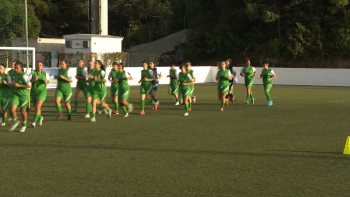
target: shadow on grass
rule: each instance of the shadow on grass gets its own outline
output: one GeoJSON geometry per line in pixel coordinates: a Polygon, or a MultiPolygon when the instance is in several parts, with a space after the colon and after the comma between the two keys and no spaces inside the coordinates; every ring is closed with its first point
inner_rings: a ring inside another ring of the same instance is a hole
{"type": "Polygon", "coordinates": [[[23,147],[30,148],[58,148],[71,149],[94,150],[105,150],[124,151],[143,152],[158,153],[191,154],[205,154],[217,156],[221,155],[234,156],[241,156],[264,157],[268,157],[297,158],[320,159],[330,159],[334,160],[335,159],[350,160],[350,157],[340,157],[343,153],[333,152],[317,152],[309,151],[275,150],[273,151],[296,153],[306,153],[302,154],[270,153],[269,151],[265,152],[246,152],[224,151],[198,150],[185,150],[163,149],[141,148],[133,148],[113,146],[84,146],[72,145],[50,144],[44,144],[40,145],[32,144],[8,144],[4,143],[0,145],[0,147],[23,148],[23,147]],[[319,155],[311,154],[309,153],[319,153],[319,155]]]}

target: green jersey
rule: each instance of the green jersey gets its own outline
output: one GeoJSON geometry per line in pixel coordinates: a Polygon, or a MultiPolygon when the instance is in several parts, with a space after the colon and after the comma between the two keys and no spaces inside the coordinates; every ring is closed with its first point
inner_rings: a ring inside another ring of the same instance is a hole
{"type": "Polygon", "coordinates": [[[251,66],[249,67],[246,66],[241,69],[241,74],[245,74],[245,80],[248,81],[254,79],[253,77],[254,73],[255,71],[256,73],[256,69],[255,68],[251,66]]]}
{"type": "MultiPolygon", "coordinates": [[[[95,80],[97,81],[95,81],[94,90],[96,92],[106,92],[107,90],[105,83],[105,82],[95,80]]],[[[94,74],[93,76],[101,79],[105,79],[106,74],[104,70],[95,70],[94,74]]]]}
{"type": "MultiPolygon", "coordinates": [[[[14,75],[13,80],[13,84],[16,83],[20,85],[25,85],[30,86],[31,84],[28,76],[23,72],[22,74],[18,74],[14,75]]],[[[29,96],[28,88],[15,88],[14,90],[14,94],[20,98],[22,98],[26,96],[29,96]]]]}
{"type": "MultiPolygon", "coordinates": [[[[195,78],[196,80],[196,77],[193,70],[192,69],[187,73],[189,73],[192,79],[192,82],[195,78]]],[[[194,84],[189,87],[194,88],[194,84]]]]}
{"type": "Polygon", "coordinates": [[[220,79],[219,80],[218,83],[222,85],[229,85],[230,82],[229,81],[228,77],[232,76],[231,75],[229,70],[227,69],[225,70],[219,70],[217,73],[216,78],[220,79]]]}
{"type": "MultiPolygon", "coordinates": [[[[87,68],[85,67],[77,67],[77,75],[78,77],[82,77],[86,78],[87,76],[87,68]]],[[[79,84],[86,84],[86,79],[78,79],[77,82],[79,84]]]]}
{"type": "Polygon", "coordinates": [[[273,77],[274,75],[275,77],[275,72],[271,69],[265,70],[267,69],[263,69],[261,73],[263,82],[263,85],[272,84],[273,84],[273,80],[269,81],[266,81],[269,79],[273,77]]]}
{"type": "Polygon", "coordinates": [[[178,81],[176,77],[177,75],[177,70],[172,70],[171,68],[169,72],[170,78],[170,85],[176,86],[178,81]]]}
{"type": "Polygon", "coordinates": [[[111,87],[113,89],[117,89],[118,87],[118,83],[115,83],[116,77],[116,76],[119,71],[117,70],[112,69],[109,74],[108,79],[112,80],[111,87]]]}
{"type": "Polygon", "coordinates": [[[128,81],[128,79],[126,79],[126,72],[124,71],[122,72],[118,72],[116,76],[117,80],[120,80],[118,81],[119,89],[124,90],[130,89],[128,81]]]}
{"type": "Polygon", "coordinates": [[[184,86],[183,83],[191,83],[193,80],[189,72],[184,73],[180,72],[179,72],[177,77],[179,82],[180,82],[179,89],[182,90],[187,90],[191,89],[191,86],[187,85],[188,86],[184,86]]]}
{"type": "Polygon", "coordinates": [[[35,80],[32,86],[31,92],[35,94],[45,91],[47,91],[45,79],[49,79],[49,75],[44,71],[43,71],[40,73],[38,73],[35,69],[31,74],[29,78],[33,80],[35,80]],[[38,77],[38,79],[35,78],[38,77]]]}
{"type": "Polygon", "coordinates": [[[8,76],[10,76],[13,81],[14,76],[17,75],[17,74],[14,69],[12,69],[8,72],[8,76]]]}
{"type": "Polygon", "coordinates": [[[58,72],[57,79],[58,83],[57,85],[57,89],[63,91],[70,91],[72,88],[71,83],[70,83],[65,80],[61,79],[61,76],[65,76],[64,77],[72,80],[73,79],[73,75],[69,68],[65,69],[59,69],[58,72]]]}
{"type": "MultiPolygon", "coordinates": [[[[88,90],[91,91],[93,90],[95,85],[95,81],[93,80],[89,80],[88,83],[88,90]]],[[[94,71],[95,73],[96,69],[92,69],[88,71],[88,77],[91,78],[94,76],[94,71]]]]}
{"type": "Polygon", "coordinates": [[[144,79],[145,77],[149,79],[153,78],[152,76],[153,72],[149,69],[145,69],[141,71],[141,77],[142,81],[141,85],[144,86],[148,86],[152,85],[152,81],[147,81],[144,79]]]}
{"type": "Polygon", "coordinates": [[[0,76],[1,77],[0,84],[1,82],[0,91],[0,97],[3,98],[9,98],[11,95],[11,86],[10,88],[7,84],[12,84],[12,80],[11,77],[6,74],[4,76],[0,76]],[[4,81],[6,81],[6,85],[4,82],[4,81]]]}

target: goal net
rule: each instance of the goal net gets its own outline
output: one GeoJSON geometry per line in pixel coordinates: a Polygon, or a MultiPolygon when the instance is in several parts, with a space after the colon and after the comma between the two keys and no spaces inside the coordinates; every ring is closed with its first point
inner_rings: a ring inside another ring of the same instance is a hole
{"type": "Polygon", "coordinates": [[[12,62],[17,60],[23,63],[25,70],[27,75],[29,75],[31,68],[35,67],[35,48],[31,47],[0,47],[0,64],[6,65],[7,71],[12,68],[12,62]]]}

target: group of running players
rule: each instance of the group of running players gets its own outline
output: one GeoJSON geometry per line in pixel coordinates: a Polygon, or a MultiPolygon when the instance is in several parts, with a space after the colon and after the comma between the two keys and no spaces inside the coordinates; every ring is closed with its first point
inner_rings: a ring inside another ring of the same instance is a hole
{"type": "MultiPolygon", "coordinates": [[[[124,112],[124,117],[128,117],[129,113],[133,111],[133,104],[128,102],[130,91],[128,80],[133,80],[132,76],[124,70],[124,64],[115,62],[112,65],[112,69],[106,78],[106,68],[100,60],[91,60],[86,68],[84,60],[80,60],[75,77],[67,62],[64,60],[60,62],[60,68],[57,75],[53,77],[57,80],[57,87],[55,95],[55,99],[58,115],[57,119],[61,119],[64,115],[61,103],[63,99],[68,115],[67,121],[71,122],[72,112],[71,102],[72,94],[72,84],[74,76],[77,80],[77,85],[75,91],[75,107],[74,111],[77,112],[79,103],[78,98],[81,91],[86,99],[86,113],[85,117],[92,122],[96,122],[96,118],[97,106],[100,114],[104,111],[110,119],[113,112],[106,101],[107,95],[107,88],[106,83],[108,79],[111,83],[111,94],[115,109],[114,114],[119,114],[119,104],[124,112]]],[[[41,108],[46,99],[47,91],[46,84],[50,83],[51,78],[43,69],[43,63],[39,61],[29,76],[26,75],[22,63],[18,61],[13,61],[12,68],[6,75],[6,67],[0,63],[0,101],[2,108],[2,117],[0,120],[1,126],[6,126],[7,121],[13,120],[13,124],[10,131],[14,131],[20,123],[17,117],[16,111],[19,107],[22,117],[22,126],[19,132],[25,132],[27,124],[27,113],[30,96],[35,108],[34,120],[31,127],[41,126],[44,119],[41,112],[41,108]]],[[[193,94],[196,77],[189,61],[184,64],[180,65],[180,72],[177,72],[176,65],[172,65],[168,76],[170,79],[169,94],[175,96],[175,105],[184,105],[185,109],[184,116],[188,116],[192,108],[192,103],[196,103],[196,98],[193,94]]],[[[141,110],[140,114],[145,115],[145,103],[146,98],[153,106],[153,110],[157,111],[159,102],[156,94],[162,74],[158,72],[154,62],[142,62],[143,69],[141,72],[140,88],[141,102],[140,101],[141,110]]],[[[216,76],[218,83],[218,97],[221,102],[221,106],[220,110],[224,112],[224,106],[236,100],[233,94],[233,85],[236,81],[236,71],[229,60],[218,63],[219,69],[216,76]]],[[[255,100],[253,96],[252,87],[257,71],[250,64],[250,60],[247,59],[246,64],[241,70],[240,75],[245,78],[245,83],[247,90],[247,99],[244,103],[249,104],[250,98],[253,105],[255,100]]],[[[258,78],[262,78],[265,92],[268,102],[268,106],[273,105],[270,94],[273,82],[276,76],[273,70],[269,68],[269,63],[264,63],[264,68],[258,78]]]]}

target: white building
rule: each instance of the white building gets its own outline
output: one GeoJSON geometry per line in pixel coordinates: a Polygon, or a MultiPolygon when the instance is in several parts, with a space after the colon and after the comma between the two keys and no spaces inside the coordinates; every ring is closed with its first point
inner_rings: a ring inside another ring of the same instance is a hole
{"type": "Polygon", "coordinates": [[[74,53],[79,52],[86,53],[88,52],[101,53],[122,52],[122,45],[123,37],[105,35],[91,34],[73,34],[69,35],[65,35],[63,36],[65,40],[65,52],[68,53],[74,53]]]}

